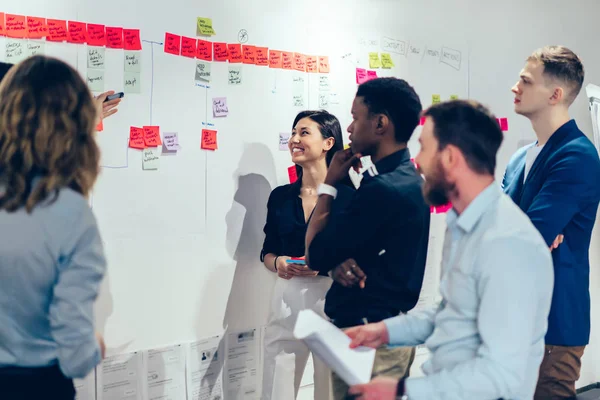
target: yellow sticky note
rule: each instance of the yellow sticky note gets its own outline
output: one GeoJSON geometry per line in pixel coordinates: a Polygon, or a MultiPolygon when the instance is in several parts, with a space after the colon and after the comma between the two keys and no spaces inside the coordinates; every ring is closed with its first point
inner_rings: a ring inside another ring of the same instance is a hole
{"type": "Polygon", "coordinates": [[[215,35],[215,32],[212,25],[212,19],[209,18],[197,17],[197,36],[203,35],[210,36],[215,35]]]}
{"type": "Polygon", "coordinates": [[[450,95],[450,100],[457,100],[459,99],[458,95],[450,95]]]}
{"type": "Polygon", "coordinates": [[[441,96],[438,94],[433,94],[432,97],[432,104],[440,103],[441,101],[441,96]]]}
{"type": "Polygon", "coordinates": [[[350,148],[350,145],[349,144],[345,144],[344,147],[344,149],[346,149],[350,148]]]}
{"type": "Polygon", "coordinates": [[[376,52],[372,52],[370,53],[369,54],[369,68],[373,69],[382,67],[381,66],[381,62],[379,58],[379,54],[376,52]]]}
{"type": "Polygon", "coordinates": [[[390,69],[395,66],[394,65],[393,61],[390,54],[388,53],[381,53],[381,59],[382,67],[385,69],[390,69]]]}

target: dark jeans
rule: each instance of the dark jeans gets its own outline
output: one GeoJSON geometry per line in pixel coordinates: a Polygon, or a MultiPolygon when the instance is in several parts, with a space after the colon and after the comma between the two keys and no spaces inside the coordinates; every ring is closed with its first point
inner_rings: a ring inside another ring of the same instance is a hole
{"type": "Polygon", "coordinates": [[[56,365],[51,367],[33,368],[5,367],[0,369],[0,398],[3,400],[38,400],[42,399],[63,400],[73,400],[75,397],[75,390],[72,380],[65,377],[56,365]]]}

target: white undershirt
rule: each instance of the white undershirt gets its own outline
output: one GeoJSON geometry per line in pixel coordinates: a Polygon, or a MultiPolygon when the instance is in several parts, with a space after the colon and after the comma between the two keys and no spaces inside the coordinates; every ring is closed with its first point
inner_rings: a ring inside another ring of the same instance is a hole
{"type": "Polygon", "coordinates": [[[533,164],[540,153],[544,146],[533,146],[527,150],[526,159],[525,169],[524,174],[524,181],[522,182],[525,182],[529,172],[530,171],[533,164]]]}

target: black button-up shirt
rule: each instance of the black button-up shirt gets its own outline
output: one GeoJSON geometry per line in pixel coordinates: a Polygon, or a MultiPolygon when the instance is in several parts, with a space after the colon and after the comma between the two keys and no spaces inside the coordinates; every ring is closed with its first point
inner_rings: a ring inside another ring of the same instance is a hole
{"type": "Polygon", "coordinates": [[[309,251],[311,268],[320,271],[329,271],[347,259],[353,258],[367,276],[365,288],[354,287],[348,288],[334,282],[326,297],[325,312],[339,326],[350,326],[360,323],[364,317],[371,323],[409,311],[418,301],[424,274],[429,236],[430,208],[425,202],[422,193],[423,180],[411,161],[408,149],[403,149],[375,163],[378,174],[371,176],[366,172],[359,188],[354,194],[348,206],[343,212],[330,215],[327,226],[313,238],[309,251]]]}

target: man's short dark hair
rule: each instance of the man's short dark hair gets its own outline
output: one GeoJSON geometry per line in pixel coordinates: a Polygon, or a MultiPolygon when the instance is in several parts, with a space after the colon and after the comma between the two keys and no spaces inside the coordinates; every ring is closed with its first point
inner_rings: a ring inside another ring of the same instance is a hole
{"type": "Polygon", "coordinates": [[[8,63],[0,62],[0,81],[2,80],[8,71],[13,65],[8,63]]]}
{"type": "Polygon", "coordinates": [[[503,139],[503,135],[496,118],[489,109],[477,102],[466,100],[454,100],[433,105],[422,114],[426,117],[431,117],[434,123],[434,134],[438,142],[438,151],[443,149],[448,145],[454,145],[462,152],[470,168],[477,173],[494,175],[496,163],[496,155],[503,139]]]}
{"type": "Polygon", "coordinates": [[[419,97],[415,91],[405,80],[390,77],[388,78],[377,78],[364,83],[359,86],[356,96],[361,97],[368,109],[370,114],[385,114],[391,121],[394,127],[396,141],[400,143],[407,143],[419,122],[422,106],[419,97]]]}
{"type": "Polygon", "coordinates": [[[544,67],[544,75],[564,82],[567,86],[566,100],[568,105],[572,104],[582,88],[585,74],[583,65],[579,57],[573,51],[566,47],[552,45],[554,46],[546,46],[537,50],[528,57],[527,61],[534,61],[542,63],[544,67]]]}

